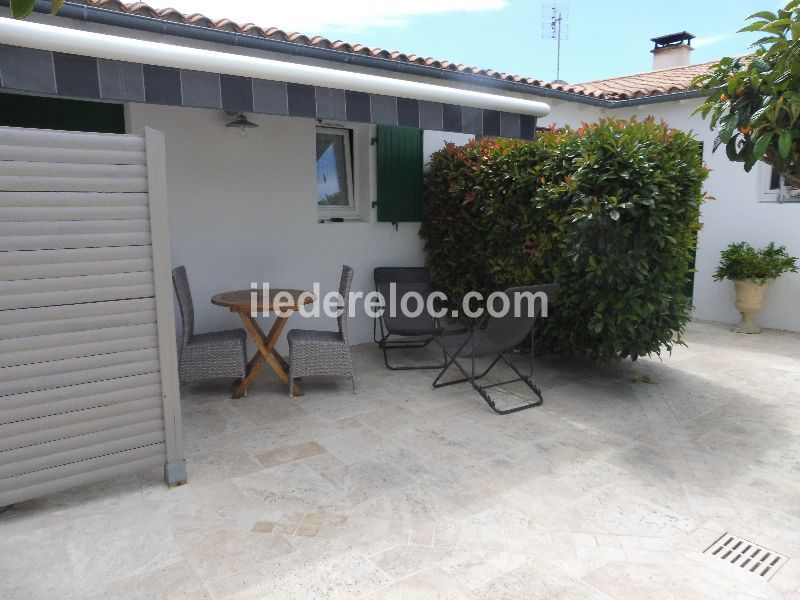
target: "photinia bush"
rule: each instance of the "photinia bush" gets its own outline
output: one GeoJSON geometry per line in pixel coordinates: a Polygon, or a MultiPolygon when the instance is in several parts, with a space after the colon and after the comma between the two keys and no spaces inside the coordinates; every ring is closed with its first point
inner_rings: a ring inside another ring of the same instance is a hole
{"type": "Polygon", "coordinates": [[[693,258],[707,168],[703,166],[699,143],[690,135],[650,120],[642,122],[607,119],[581,128],[547,132],[533,142],[486,138],[458,147],[451,144],[433,155],[426,181],[424,220],[420,232],[425,242],[429,266],[436,282],[455,304],[471,289],[487,294],[511,286],[555,281],[562,284],[561,295],[547,319],[537,329],[537,345],[553,352],[573,354],[599,360],[639,357],[673,348],[690,317],[691,301],[683,291],[693,258]]]}

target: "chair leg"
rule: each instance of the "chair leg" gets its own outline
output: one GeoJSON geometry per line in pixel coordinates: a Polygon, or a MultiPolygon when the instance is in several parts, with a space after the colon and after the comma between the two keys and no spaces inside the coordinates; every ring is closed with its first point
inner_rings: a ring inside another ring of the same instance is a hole
{"type": "Polygon", "coordinates": [[[494,360],[488,368],[478,376],[473,376],[465,370],[463,366],[457,361],[457,352],[448,362],[446,366],[433,382],[434,387],[442,387],[458,383],[469,382],[473,388],[484,400],[487,404],[496,414],[504,415],[539,406],[543,404],[543,398],[541,392],[532,380],[530,376],[523,375],[502,353],[498,353],[494,360]],[[487,391],[487,387],[491,387],[498,384],[494,384],[484,387],[478,384],[477,380],[485,376],[497,363],[501,358],[518,375],[518,379],[513,379],[502,384],[511,383],[517,381],[524,381],[534,393],[539,400],[530,403],[504,410],[498,408],[487,391]],[[455,365],[464,376],[462,379],[443,383],[439,383],[439,380],[452,365],[455,365]]]}
{"type": "Polygon", "coordinates": [[[355,375],[353,374],[351,377],[353,392],[355,394],[357,394],[357,388],[355,375]]]}
{"type": "MultiPolygon", "coordinates": [[[[387,334],[377,342],[383,351],[385,365],[388,370],[412,370],[435,369],[441,369],[445,364],[433,365],[407,366],[393,366],[389,363],[388,354],[388,350],[392,349],[415,348],[426,348],[434,338],[432,337],[420,342],[416,345],[409,345],[405,346],[399,345],[394,346],[389,345],[388,338],[393,334],[387,334]]],[[[446,364],[446,354],[444,357],[444,361],[446,364]]]]}
{"type": "Polygon", "coordinates": [[[532,363],[531,366],[530,374],[526,375],[522,374],[507,358],[504,354],[500,353],[499,357],[500,356],[505,362],[518,376],[521,381],[525,382],[532,391],[541,399],[542,397],[541,390],[535,383],[532,378],[533,372],[532,363]]]}
{"type": "MultiPolygon", "coordinates": [[[[243,379],[243,377],[239,377],[234,380],[233,387],[233,392],[232,399],[236,399],[235,392],[238,387],[241,383],[243,379]]],[[[248,395],[248,390],[244,390],[243,397],[247,397],[248,395]]]]}
{"type": "MultiPolygon", "coordinates": [[[[465,371],[459,366],[455,358],[449,363],[447,363],[444,369],[440,373],[434,381],[434,387],[445,387],[447,386],[474,380],[478,380],[484,377],[488,374],[498,361],[500,357],[497,357],[483,372],[475,376],[470,375],[466,375],[465,371]],[[452,364],[456,364],[463,373],[465,373],[465,377],[460,379],[441,383],[437,383],[441,377],[452,364]]],[[[447,356],[445,352],[445,357],[447,356]]]]}

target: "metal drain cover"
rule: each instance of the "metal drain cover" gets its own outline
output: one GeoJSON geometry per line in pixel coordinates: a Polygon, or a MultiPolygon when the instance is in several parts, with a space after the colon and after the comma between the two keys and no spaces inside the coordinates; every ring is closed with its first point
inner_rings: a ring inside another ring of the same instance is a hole
{"type": "Polygon", "coordinates": [[[704,553],[717,557],[735,566],[768,580],[788,561],[789,557],[729,533],[725,533],[706,549],[704,553]]]}

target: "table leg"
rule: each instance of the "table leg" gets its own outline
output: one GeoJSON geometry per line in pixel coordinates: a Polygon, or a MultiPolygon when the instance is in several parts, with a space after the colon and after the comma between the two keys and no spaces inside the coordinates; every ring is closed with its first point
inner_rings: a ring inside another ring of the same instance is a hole
{"type": "MultiPolygon", "coordinates": [[[[254,317],[248,312],[239,312],[240,317],[248,333],[256,344],[258,351],[248,366],[247,374],[237,389],[234,397],[241,397],[250,386],[265,363],[269,364],[272,369],[284,383],[289,384],[288,363],[274,348],[286,324],[288,317],[279,316],[266,336],[254,317]]],[[[300,386],[295,383],[293,393],[297,396],[302,396],[303,392],[300,386]]]]}
{"type": "Polygon", "coordinates": [[[260,351],[258,351],[249,362],[246,369],[246,375],[239,384],[234,392],[233,398],[236,399],[241,398],[251,385],[257,375],[261,370],[266,361],[260,351]]]}

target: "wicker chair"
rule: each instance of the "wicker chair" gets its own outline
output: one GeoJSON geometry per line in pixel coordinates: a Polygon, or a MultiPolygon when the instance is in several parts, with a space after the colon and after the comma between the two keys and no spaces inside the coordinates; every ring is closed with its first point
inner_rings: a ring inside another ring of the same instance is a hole
{"type": "Polygon", "coordinates": [[[338,331],[321,331],[294,329],[289,332],[287,337],[289,348],[289,394],[293,396],[293,383],[296,378],[311,376],[347,376],[351,377],[354,393],[356,388],[347,327],[349,304],[349,294],[354,272],[352,268],[345,265],[342,270],[339,292],[344,301],[337,318],[338,331]]]}
{"type": "Polygon", "coordinates": [[[194,312],[192,298],[185,267],[179,266],[173,270],[172,277],[180,313],[182,329],[179,352],[179,381],[183,383],[212,379],[231,378],[241,379],[245,376],[247,366],[246,333],[243,329],[238,329],[198,334],[194,334],[194,312]]]}

